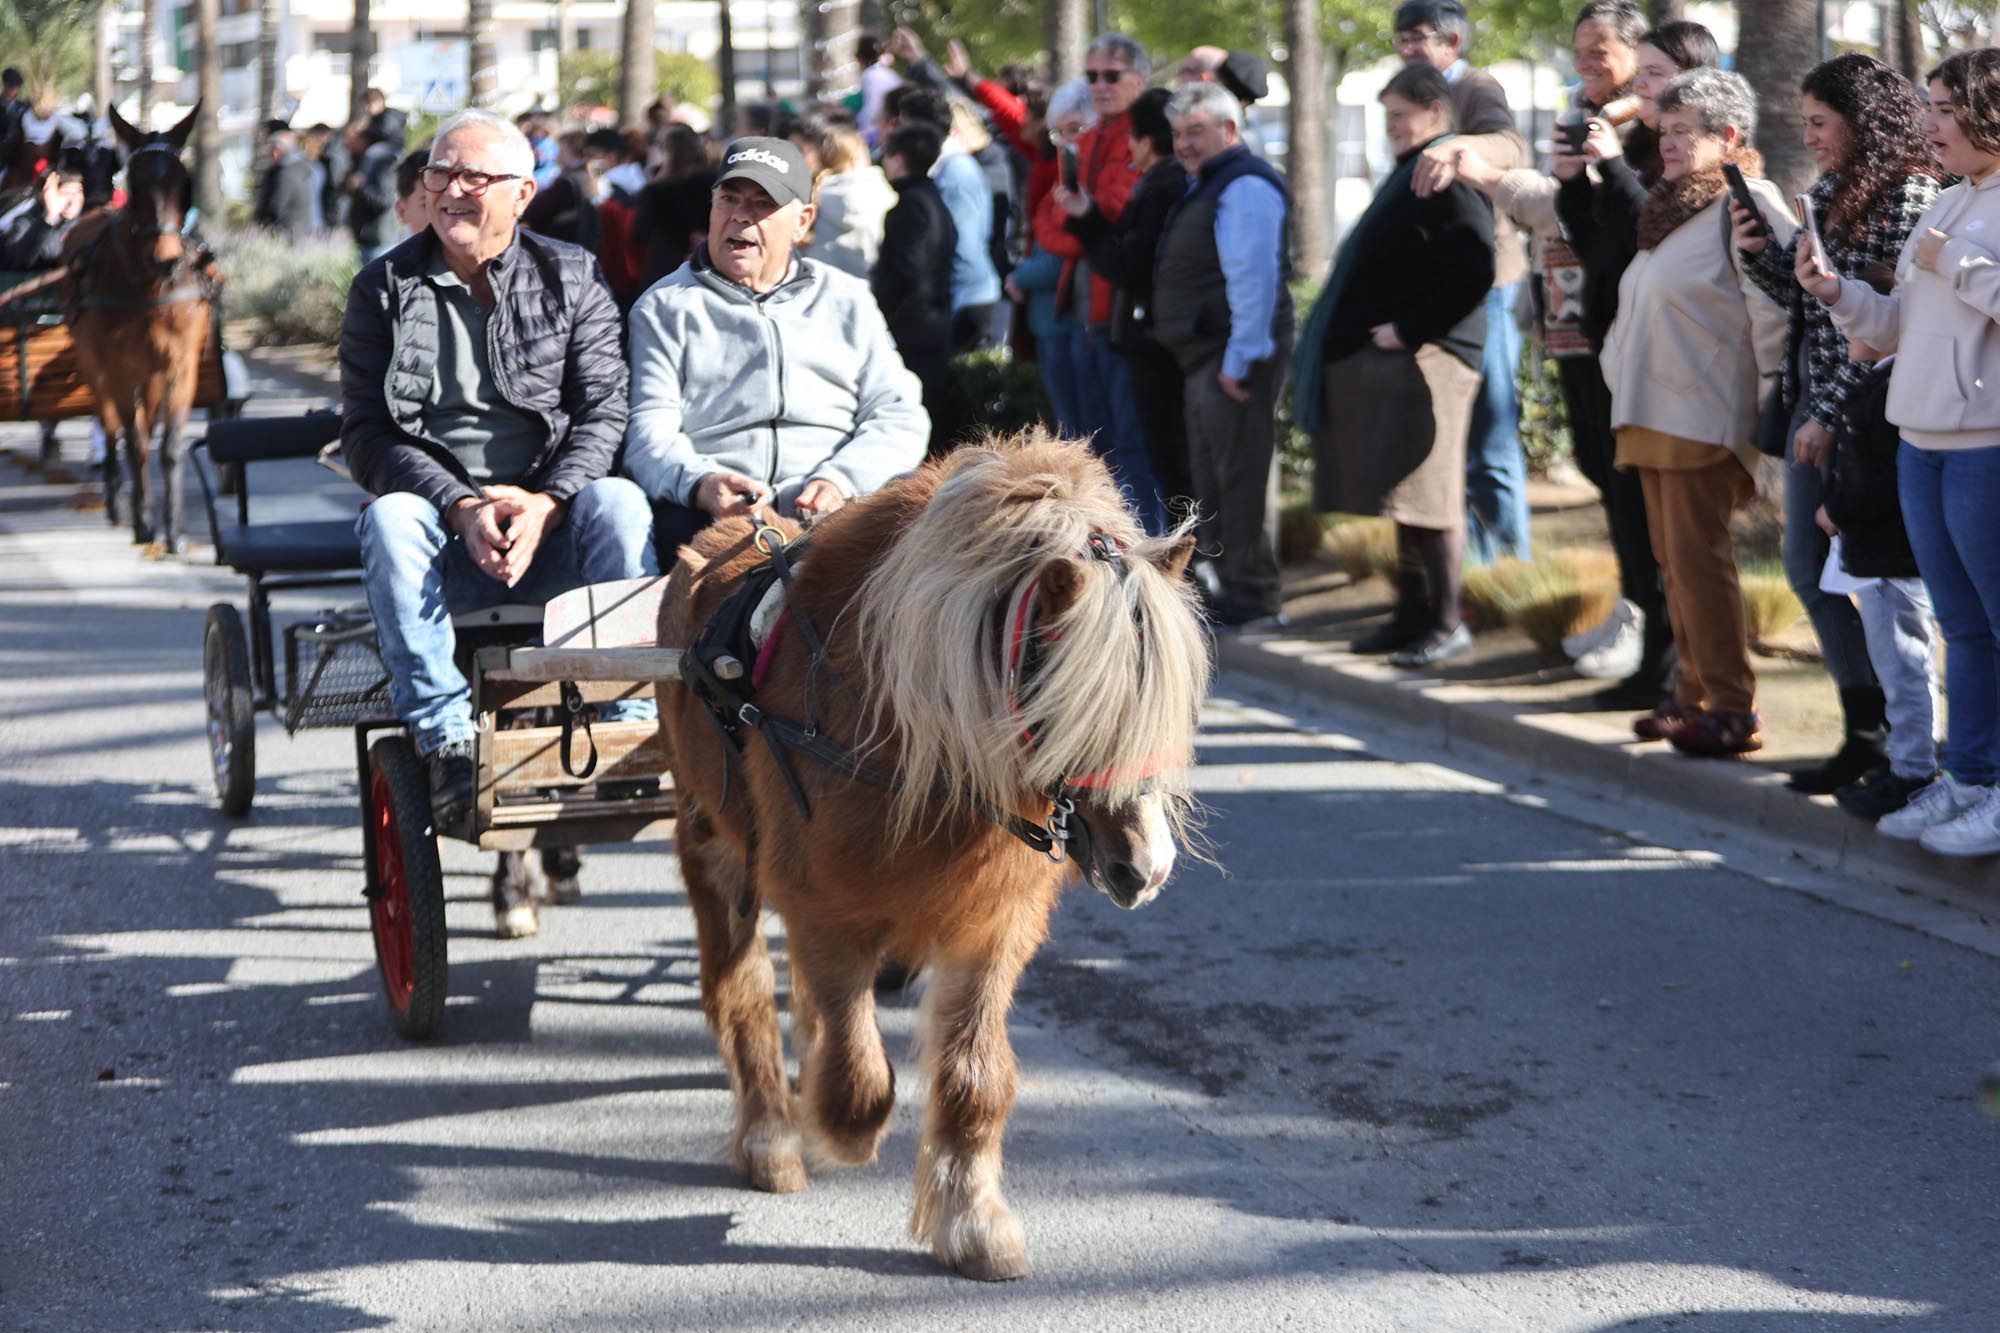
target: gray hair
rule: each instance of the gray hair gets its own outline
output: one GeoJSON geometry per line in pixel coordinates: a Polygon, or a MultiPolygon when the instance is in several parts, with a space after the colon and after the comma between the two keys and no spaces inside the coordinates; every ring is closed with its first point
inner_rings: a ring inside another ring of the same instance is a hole
{"type": "Polygon", "coordinates": [[[1207,113],[1218,127],[1226,122],[1241,130],[1243,122],[1243,109],[1237,98],[1221,85],[1212,83],[1192,83],[1177,89],[1167,103],[1165,114],[1170,122],[1177,122],[1185,117],[1198,112],[1207,113]]]}
{"type": "Polygon", "coordinates": [[[1735,126],[1746,145],[1754,140],[1757,126],[1758,108],[1756,94],[1741,74],[1716,68],[1702,67],[1682,73],[1671,81],[1658,97],[1659,112],[1685,111],[1696,115],[1703,134],[1720,135],[1728,127],[1735,126]]]}
{"type": "Polygon", "coordinates": [[[454,115],[439,128],[431,144],[434,158],[437,146],[449,136],[463,130],[479,130],[496,142],[507,171],[520,176],[532,176],[536,165],[534,148],[514,123],[492,112],[470,107],[454,115]]]}
{"type": "Polygon", "coordinates": [[[1150,58],[1144,46],[1134,38],[1121,33],[1106,33],[1095,38],[1088,47],[1087,56],[1109,56],[1143,76],[1150,77],[1152,70],[1150,58]]]}
{"type": "Polygon", "coordinates": [[[1096,114],[1090,100],[1088,82],[1080,76],[1061,84],[1050,95],[1045,115],[1046,122],[1050,124],[1069,116],[1079,114],[1083,115],[1087,123],[1095,123],[1096,114]]]}

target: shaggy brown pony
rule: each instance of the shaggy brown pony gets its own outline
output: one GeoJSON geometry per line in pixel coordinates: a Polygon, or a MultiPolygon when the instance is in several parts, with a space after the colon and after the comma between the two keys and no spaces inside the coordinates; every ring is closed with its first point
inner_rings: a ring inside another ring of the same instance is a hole
{"type": "MultiPolygon", "coordinates": [[[[1209,680],[1208,646],[1184,574],[1193,538],[1147,539],[1102,463],[1082,445],[1031,436],[961,450],[835,513],[816,527],[757,700],[771,715],[806,719],[810,654],[796,622],[801,615],[824,636],[828,654],[817,685],[823,734],[902,782],[895,795],[795,754],[792,761],[812,805],[803,819],[764,740],[746,729],[742,756],[725,761],[724,742],[691,689],[660,690],[681,810],[676,845],[697,927],[704,1013],[717,1036],[737,1102],[733,1160],[758,1188],[781,1193],[805,1187],[804,1146],[835,1164],[871,1162],[889,1124],[895,1082],[875,1018],[873,982],[883,954],[930,969],[920,1037],[929,1083],[911,1230],[945,1263],[974,1278],[1005,1280],[1028,1272],[1025,1232],[1001,1194],[1001,1139],[1017,1083],[1005,1022],[1019,975],[1045,937],[1049,913],[1072,870],[979,814],[978,801],[1044,826],[1060,789],[1075,795],[1084,874],[1126,908],[1157,895],[1174,864],[1199,707],[1209,680]],[[797,1090],[787,1081],[771,963],[758,923],[760,903],[784,918],[789,950],[797,1090]]],[[[667,586],[659,642],[686,645],[747,572],[763,562],[749,519],[719,523],[682,551],[667,586]]]]}

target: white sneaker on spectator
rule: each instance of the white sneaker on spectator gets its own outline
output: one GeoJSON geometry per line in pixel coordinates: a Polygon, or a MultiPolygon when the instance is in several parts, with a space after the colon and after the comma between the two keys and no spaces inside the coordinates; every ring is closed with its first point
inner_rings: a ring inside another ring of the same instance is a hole
{"type": "Polygon", "coordinates": [[[1563,653],[1574,661],[1613,641],[1640,613],[1635,603],[1621,597],[1605,620],[1587,629],[1565,636],[1561,644],[1563,653]]]}
{"type": "Polygon", "coordinates": [[[1920,841],[1924,848],[1940,855],[1963,857],[1985,856],[2000,853],[2000,787],[1983,788],[1983,796],[1977,804],[1945,823],[1932,826],[1922,834],[1920,841]]]}
{"type": "Polygon", "coordinates": [[[1902,841],[1918,841],[1932,828],[1949,823],[1982,802],[1991,793],[1992,788],[1959,784],[1947,773],[1941,773],[1934,781],[1913,796],[1905,807],[1882,818],[1875,827],[1882,835],[1902,841]]]}
{"type": "Polygon", "coordinates": [[[1587,678],[1607,680],[1624,680],[1637,674],[1642,667],[1644,648],[1644,615],[1635,609],[1612,638],[1575,658],[1574,667],[1578,674],[1587,678]]]}

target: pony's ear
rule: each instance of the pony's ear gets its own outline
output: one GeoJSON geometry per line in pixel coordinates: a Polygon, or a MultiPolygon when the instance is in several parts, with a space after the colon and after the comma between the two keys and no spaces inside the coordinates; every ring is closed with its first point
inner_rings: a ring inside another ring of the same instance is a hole
{"type": "Polygon", "coordinates": [[[1194,534],[1187,533],[1153,557],[1154,566],[1171,582],[1178,582],[1183,579],[1196,549],[1197,541],[1194,534]]]}
{"type": "Polygon", "coordinates": [[[1045,623],[1066,611],[1074,604],[1081,591],[1084,574],[1078,563],[1066,558],[1058,558],[1049,562],[1041,572],[1037,585],[1037,623],[1045,623]]]}
{"type": "Polygon", "coordinates": [[[143,143],[145,136],[122,117],[115,104],[108,109],[109,121],[118,140],[130,151],[136,150],[143,143]]]}
{"type": "Polygon", "coordinates": [[[192,132],[201,108],[199,99],[186,117],[164,133],[165,140],[177,153],[183,150],[192,132]]]}

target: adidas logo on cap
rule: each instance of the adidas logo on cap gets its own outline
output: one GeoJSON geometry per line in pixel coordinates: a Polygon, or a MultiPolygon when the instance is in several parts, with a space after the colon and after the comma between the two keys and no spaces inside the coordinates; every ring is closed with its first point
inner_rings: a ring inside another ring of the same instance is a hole
{"type": "Polygon", "coordinates": [[[788,173],[789,165],[781,158],[775,154],[763,149],[748,149],[732,155],[726,159],[726,166],[733,166],[746,161],[759,163],[773,168],[782,173],[788,173]]]}

